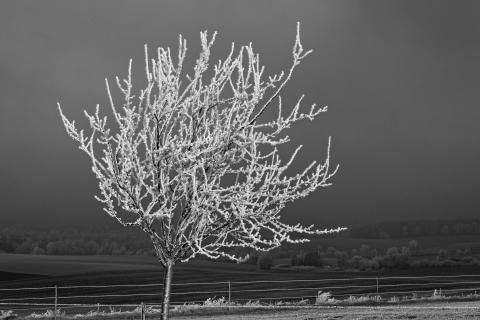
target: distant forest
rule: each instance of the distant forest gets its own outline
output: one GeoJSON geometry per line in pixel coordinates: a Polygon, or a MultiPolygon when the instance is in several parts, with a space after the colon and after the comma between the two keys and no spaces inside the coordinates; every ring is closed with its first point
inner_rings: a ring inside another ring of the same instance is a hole
{"type": "MultiPolygon", "coordinates": [[[[147,236],[139,230],[129,229],[112,230],[108,229],[68,229],[44,231],[40,230],[30,230],[0,225],[0,252],[9,253],[63,255],[153,255],[152,246],[147,236]]],[[[344,237],[368,239],[418,238],[426,236],[480,235],[480,219],[471,219],[469,220],[425,220],[379,223],[353,228],[339,236],[344,237]]]]}
{"type": "Polygon", "coordinates": [[[67,229],[43,231],[44,230],[32,230],[22,229],[18,227],[9,227],[0,225],[0,252],[9,253],[36,254],[59,255],[153,255],[152,246],[149,240],[143,232],[131,229],[113,230],[99,228],[95,229],[67,229]]]}
{"type": "Polygon", "coordinates": [[[468,235],[480,235],[480,219],[464,219],[460,220],[419,220],[396,222],[387,222],[374,224],[353,228],[349,230],[349,236],[353,238],[378,239],[399,238],[406,238],[430,236],[468,235]]]}

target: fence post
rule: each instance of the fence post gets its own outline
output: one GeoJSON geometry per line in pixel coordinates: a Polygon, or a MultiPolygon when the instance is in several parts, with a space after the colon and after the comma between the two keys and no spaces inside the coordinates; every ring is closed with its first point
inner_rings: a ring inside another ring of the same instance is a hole
{"type": "Polygon", "coordinates": [[[377,276],[376,278],[376,289],[377,297],[379,294],[379,280],[377,276]]]}
{"type": "Polygon", "coordinates": [[[58,296],[57,287],[55,284],[55,294],[54,309],[54,319],[56,320],[57,316],[57,306],[58,296]]]}
{"type": "Polygon", "coordinates": [[[141,302],[141,320],[145,320],[145,315],[144,304],[145,303],[141,302]]]}
{"type": "Polygon", "coordinates": [[[101,312],[100,311],[100,303],[97,303],[97,313],[101,312]]]}
{"type": "Polygon", "coordinates": [[[228,301],[230,305],[231,302],[231,282],[229,279],[228,284],[228,301]]]}

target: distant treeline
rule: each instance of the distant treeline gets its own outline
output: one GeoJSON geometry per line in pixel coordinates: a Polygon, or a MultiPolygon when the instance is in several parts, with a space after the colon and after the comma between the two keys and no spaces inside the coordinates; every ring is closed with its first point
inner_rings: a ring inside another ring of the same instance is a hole
{"type": "MultiPolygon", "coordinates": [[[[41,230],[27,230],[20,227],[15,227],[0,225],[0,252],[13,253],[59,255],[153,255],[152,245],[146,235],[140,230],[129,228],[112,230],[107,228],[85,229],[66,229],[45,231],[41,230]]],[[[404,238],[410,239],[428,236],[473,235],[480,235],[480,219],[471,219],[469,220],[424,220],[380,223],[358,227],[350,228],[347,233],[343,233],[342,237],[373,239],[404,238]]],[[[286,249],[282,247],[278,251],[285,253],[286,249]]],[[[245,251],[239,248],[240,253],[245,251]]]]}
{"type": "Polygon", "coordinates": [[[355,238],[385,239],[392,238],[406,238],[428,236],[468,235],[480,235],[480,219],[464,219],[462,220],[420,220],[397,222],[389,222],[379,223],[358,227],[351,228],[349,231],[349,236],[355,238]]]}
{"type": "Polygon", "coordinates": [[[153,255],[152,245],[144,233],[131,229],[116,230],[100,229],[85,230],[83,229],[70,229],[43,231],[37,230],[24,230],[17,227],[0,226],[0,252],[12,253],[35,254],[62,255],[153,255]]]}
{"type": "Polygon", "coordinates": [[[454,250],[439,249],[437,255],[426,257],[421,250],[421,244],[416,240],[410,240],[407,246],[397,247],[391,247],[385,250],[378,250],[362,243],[358,248],[353,248],[350,252],[339,250],[333,247],[329,247],[325,250],[319,248],[317,251],[303,252],[291,252],[290,263],[273,266],[272,260],[284,257],[285,252],[278,252],[265,253],[259,256],[253,256],[249,263],[256,263],[260,269],[269,269],[273,267],[279,268],[311,267],[327,267],[334,270],[369,271],[374,271],[391,269],[394,270],[410,268],[426,268],[476,266],[480,266],[480,259],[472,254],[471,248],[458,248],[454,250]]]}

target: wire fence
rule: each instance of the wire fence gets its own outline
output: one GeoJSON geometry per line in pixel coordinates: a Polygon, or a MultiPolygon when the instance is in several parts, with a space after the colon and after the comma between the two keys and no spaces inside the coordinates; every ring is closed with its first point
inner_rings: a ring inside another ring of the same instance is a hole
{"type": "MultiPolygon", "coordinates": [[[[208,299],[222,298],[230,304],[256,301],[263,303],[293,302],[301,300],[308,300],[313,303],[322,292],[328,294],[330,298],[339,299],[353,299],[357,297],[374,297],[385,300],[395,297],[399,299],[409,296],[418,298],[435,294],[443,296],[460,295],[477,295],[480,290],[480,275],[446,275],[442,276],[408,276],[300,279],[268,280],[172,283],[172,305],[193,304],[202,304],[208,299]]],[[[139,306],[157,306],[161,303],[163,283],[156,283],[130,284],[94,285],[70,285],[15,288],[17,287],[0,288],[0,310],[12,310],[18,312],[39,312],[47,310],[54,310],[56,315],[59,309],[65,312],[77,312],[124,310],[138,310],[139,306]]]]}

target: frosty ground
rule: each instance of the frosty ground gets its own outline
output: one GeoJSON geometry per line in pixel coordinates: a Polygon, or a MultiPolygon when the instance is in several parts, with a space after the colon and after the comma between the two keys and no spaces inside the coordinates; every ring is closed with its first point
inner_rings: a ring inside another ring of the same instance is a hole
{"type": "Polygon", "coordinates": [[[386,319],[437,319],[441,320],[454,319],[480,319],[480,301],[470,301],[468,302],[450,302],[429,303],[404,306],[392,306],[364,307],[360,306],[338,307],[309,307],[290,309],[282,309],[254,311],[242,314],[215,315],[197,316],[174,316],[173,318],[179,320],[191,320],[195,319],[204,320],[252,320],[256,319],[265,320],[269,319],[282,320],[292,319],[297,320],[325,320],[336,319],[355,320],[386,319]]]}

